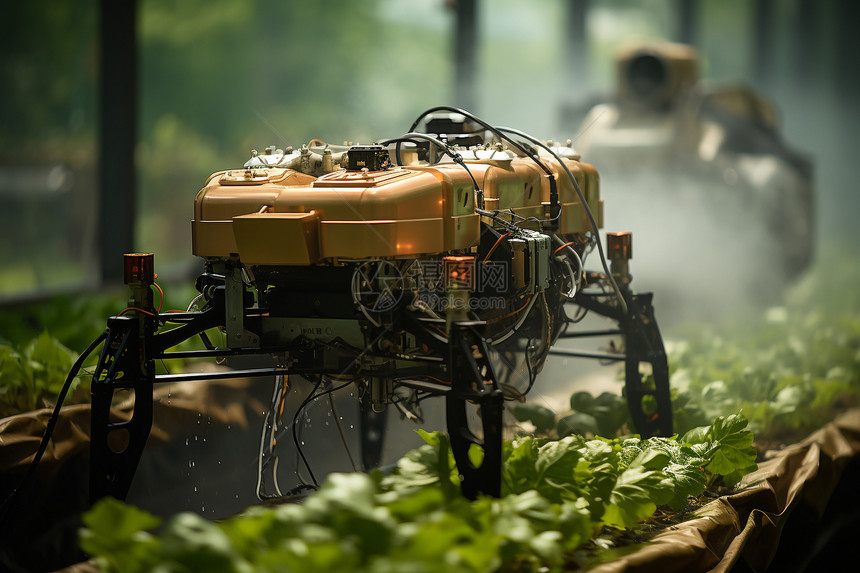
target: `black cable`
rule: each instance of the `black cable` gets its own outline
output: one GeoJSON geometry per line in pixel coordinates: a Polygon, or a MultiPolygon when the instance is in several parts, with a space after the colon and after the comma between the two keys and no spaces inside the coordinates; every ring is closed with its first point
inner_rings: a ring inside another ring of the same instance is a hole
{"type": "Polygon", "coordinates": [[[46,426],[45,432],[33,460],[20,484],[9,494],[0,507],[0,521],[4,519],[14,497],[30,480],[42,458],[58,421],[60,410],[71,385],[89,354],[108,337],[110,331],[106,328],[88,347],[78,358],[73,365],[57,398],[56,405],[46,426]]]}
{"type": "Polygon", "coordinates": [[[451,146],[442,141],[427,134],[415,132],[410,132],[399,137],[378,141],[379,145],[387,146],[393,143],[397,143],[395,150],[395,160],[398,165],[402,165],[400,154],[400,142],[406,142],[417,144],[416,139],[425,140],[435,145],[441,149],[447,154],[453,157],[456,153],[451,146]]]}
{"type": "Polygon", "coordinates": [[[478,185],[476,180],[460,154],[450,145],[438,139],[426,134],[411,131],[399,137],[380,141],[379,144],[386,146],[396,142],[395,153],[395,160],[398,165],[402,164],[400,153],[400,142],[407,142],[416,143],[414,139],[422,139],[432,143],[444,151],[443,155],[448,154],[454,163],[464,168],[472,181],[478,200],[477,202],[482,209],[484,206],[483,191],[478,185]]]}
{"type": "Polygon", "coordinates": [[[599,239],[599,229],[592,212],[586,200],[584,195],[575,178],[563,160],[550,148],[542,142],[535,138],[521,131],[515,129],[502,127],[497,130],[513,134],[523,138],[537,145],[549,153],[558,163],[563,169],[572,183],[577,194],[584,208],[590,224],[597,238],[596,244],[601,262],[607,278],[612,286],[624,315],[626,316],[628,311],[626,302],[613,276],[608,267],[602,245],[599,239]]]}
{"type": "Polygon", "coordinates": [[[504,134],[502,130],[493,126],[474,115],[462,109],[450,106],[439,106],[429,109],[420,114],[410,127],[409,132],[413,132],[421,121],[428,115],[438,111],[446,111],[460,114],[472,120],[494,134],[501,139],[508,142],[523,154],[533,160],[538,167],[542,169],[547,176],[550,184],[550,198],[552,218],[548,221],[554,221],[558,219],[560,215],[561,209],[555,177],[551,170],[541,161],[537,153],[533,150],[528,149],[518,142],[504,134]]]}
{"type": "Polygon", "coordinates": [[[565,320],[566,324],[576,324],[582,321],[588,313],[588,309],[579,305],[576,316],[575,314],[573,318],[568,317],[565,311],[565,320]]]}
{"type": "Polygon", "coordinates": [[[439,111],[446,111],[460,114],[474,121],[500,138],[508,142],[524,155],[530,158],[554,181],[554,175],[548,167],[542,163],[533,151],[531,152],[518,142],[507,136],[498,129],[470,113],[462,109],[450,106],[437,106],[426,110],[420,114],[410,127],[409,132],[413,132],[418,125],[426,116],[439,111]]]}
{"type": "Polygon", "coordinates": [[[356,379],[350,380],[337,387],[333,387],[317,394],[316,392],[323,380],[321,376],[311,391],[295,412],[291,429],[294,443],[301,458],[313,482],[314,486],[320,487],[314,475],[309,463],[306,458],[297,437],[296,428],[299,416],[306,406],[318,398],[344,388],[350,384],[354,383],[356,379]]]}
{"type": "Polygon", "coordinates": [[[353,383],[357,380],[357,378],[348,381],[340,385],[323,391],[315,395],[311,398],[311,402],[321,397],[332,393],[342,389],[353,383]]]}
{"type": "Polygon", "coordinates": [[[481,209],[485,208],[484,194],[483,189],[479,187],[475,178],[460,154],[457,154],[451,158],[455,163],[461,166],[466,171],[473,183],[477,198],[477,202],[481,209]]]}
{"type": "Polygon", "coordinates": [[[309,404],[314,394],[324,379],[320,377],[315,384],[311,391],[297,409],[294,415],[291,427],[291,432],[295,446],[310,476],[314,486],[318,487],[319,485],[314,475],[309,463],[304,455],[298,440],[296,429],[299,416],[307,404],[309,404]]]}

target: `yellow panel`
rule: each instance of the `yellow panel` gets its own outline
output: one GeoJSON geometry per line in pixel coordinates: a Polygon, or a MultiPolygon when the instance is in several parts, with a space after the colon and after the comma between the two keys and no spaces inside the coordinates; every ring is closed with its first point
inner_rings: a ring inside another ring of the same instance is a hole
{"type": "Polygon", "coordinates": [[[231,253],[239,253],[232,230],[232,222],[228,220],[202,221],[195,219],[192,223],[192,251],[194,255],[202,257],[229,257],[231,253]]]}
{"type": "Polygon", "coordinates": [[[322,257],[356,258],[405,256],[445,251],[441,217],[428,219],[351,221],[321,221],[321,235],[322,257]]]}
{"type": "Polygon", "coordinates": [[[233,217],[233,231],[241,260],[247,264],[294,265],[304,265],[316,263],[319,259],[319,219],[316,213],[312,211],[308,213],[258,213],[233,217]]]}

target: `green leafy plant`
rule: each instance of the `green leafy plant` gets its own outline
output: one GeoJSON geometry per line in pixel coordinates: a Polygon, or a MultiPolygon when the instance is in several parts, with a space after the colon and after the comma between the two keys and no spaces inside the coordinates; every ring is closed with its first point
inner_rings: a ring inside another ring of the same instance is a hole
{"type": "Polygon", "coordinates": [[[147,571],[284,571],[429,572],[441,570],[463,572],[558,570],[582,557],[577,551],[606,529],[630,529],[651,516],[661,504],[680,511],[719,477],[733,478],[754,467],[748,458],[751,435],[742,416],[730,416],[691,433],[691,439],[667,438],[588,439],[574,434],[557,440],[527,436],[503,444],[502,498],[481,497],[471,502],[460,495],[456,467],[446,434],[421,432],[426,444],[404,455],[391,474],[333,474],[302,504],[251,508],[243,514],[214,524],[194,514],[182,513],[171,518],[156,535],[147,531],[161,525],[161,519],[112,499],[104,499],[85,515],[80,544],[104,571],[131,573],[147,571]]]}
{"type": "MultiPolygon", "coordinates": [[[[46,332],[44,332],[20,348],[5,344],[0,345],[0,417],[52,405],[64,383],[70,369],[77,358],[76,354],[46,332]]],[[[78,381],[74,381],[72,390],[77,385],[78,381]]]]}

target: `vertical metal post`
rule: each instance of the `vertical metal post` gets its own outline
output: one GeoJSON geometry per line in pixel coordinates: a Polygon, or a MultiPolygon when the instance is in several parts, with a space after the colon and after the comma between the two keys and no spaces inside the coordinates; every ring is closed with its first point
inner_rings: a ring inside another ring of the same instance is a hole
{"type": "Polygon", "coordinates": [[[803,91],[815,86],[814,80],[820,80],[819,65],[819,44],[818,23],[821,4],[813,0],[799,0],[795,20],[795,35],[796,41],[794,47],[795,51],[793,76],[793,84],[803,91]]]}
{"type": "Polygon", "coordinates": [[[119,283],[123,277],[122,254],[133,251],[135,216],[135,176],[134,153],[136,140],[137,74],[136,0],[101,0],[100,5],[100,52],[99,205],[98,228],[100,270],[102,283],[119,283]]]}
{"type": "Polygon", "coordinates": [[[454,98],[458,107],[471,111],[476,110],[477,34],[477,0],[456,0],[455,47],[455,75],[454,98]]]}
{"type": "Polygon", "coordinates": [[[678,8],[678,24],[677,37],[679,42],[692,45],[696,44],[698,12],[698,4],[696,0],[678,0],[677,4],[678,8]]]}
{"type": "Polygon", "coordinates": [[[568,0],[565,9],[565,29],[564,40],[565,48],[564,55],[565,67],[564,71],[565,85],[566,90],[570,92],[583,93],[587,82],[588,64],[586,20],[589,4],[589,0],[568,0]]]}
{"type": "MultiPolygon", "coordinates": [[[[860,17],[860,4],[855,0],[840,0],[837,5],[835,49],[835,71],[836,87],[841,96],[851,100],[860,90],[860,78],[856,72],[856,65],[860,58],[860,37],[857,33],[856,27],[860,17]]],[[[856,111],[857,105],[851,107],[856,111]]],[[[851,129],[852,134],[857,130],[851,129]]]]}
{"type": "Polygon", "coordinates": [[[753,61],[753,79],[760,87],[766,87],[773,79],[770,68],[773,64],[772,52],[773,36],[773,27],[772,23],[773,13],[773,5],[772,0],[755,0],[754,6],[752,31],[753,61]]]}

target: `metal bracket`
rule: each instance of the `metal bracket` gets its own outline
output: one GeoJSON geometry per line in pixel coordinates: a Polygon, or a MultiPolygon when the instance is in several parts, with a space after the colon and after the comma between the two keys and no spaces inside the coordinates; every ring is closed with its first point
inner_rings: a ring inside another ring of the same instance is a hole
{"type": "Polygon", "coordinates": [[[242,277],[242,267],[237,264],[229,268],[225,275],[225,321],[227,340],[227,346],[231,348],[259,347],[259,337],[245,329],[245,287],[242,277]]]}

